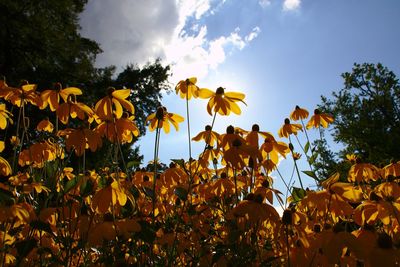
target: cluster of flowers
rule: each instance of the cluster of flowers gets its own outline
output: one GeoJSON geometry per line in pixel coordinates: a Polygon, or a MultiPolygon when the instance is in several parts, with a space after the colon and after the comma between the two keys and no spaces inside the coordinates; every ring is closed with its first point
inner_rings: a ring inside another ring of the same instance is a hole
{"type": "MultiPolygon", "coordinates": [[[[187,101],[194,97],[208,99],[207,109],[214,121],[192,139],[205,142],[205,147],[198,159],[176,160],[165,170],[158,170],[156,162],[159,147],[155,147],[154,170],[138,169],[133,172],[122,170],[114,163],[95,170],[85,170],[85,150],[97,151],[105,139],[114,145],[115,163],[123,159],[121,144],[129,143],[140,134],[134,122],[134,107],[128,100],[130,89],[108,89],[107,95],[92,108],[76,100],[83,91],[74,87],[64,88],[58,83],[53,90],[37,92],[35,85],[26,83],[17,88],[8,86],[4,81],[0,81],[0,126],[4,140],[0,142],[0,150],[12,150],[6,158],[0,156],[0,265],[45,265],[77,266],[82,265],[184,265],[217,266],[240,265],[273,266],[395,266],[399,264],[400,226],[400,161],[381,168],[349,156],[352,166],[344,178],[338,172],[327,178],[315,177],[318,186],[317,190],[286,187],[292,194],[283,201],[281,192],[273,188],[271,173],[278,168],[279,160],[290,155],[296,167],[301,154],[295,151],[290,138],[310,128],[328,127],[334,118],[317,110],[306,124],[302,121],[310,116],[307,110],[296,107],[279,131],[279,136],[288,138],[289,143],[277,141],[271,133],[263,131],[255,124],[250,131],[229,126],[223,135],[212,130],[216,115],[241,114],[238,102],[244,102],[244,94],[226,91],[221,87],[214,91],[196,86],[195,77],[177,83],[176,92],[187,101]],[[33,127],[25,113],[30,105],[55,112],[54,124],[48,118],[33,127]],[[72,153],[82,160],[81,169],[75,170],[68,163],[72,153]],[[31,128],[47,134],[35,139],[27,131],[31,128]],[[273,206],[274,198],[283,209],[282,215],[273,206]],[[16,124],[14,136],[8,132],[12,124],[16,124]],[[13,107],[11,111],[7,110],[5,102],[13,107]],[[290,119],[301,123],[291,123],[290,119]]],[[[177,129],[184,118],[161,107],[147,118],[150,130],[156,130],[156,145],[159,140],[160,128],[169,133],[171,124],[177,129]]],[[[317,156],[308,142],[301,149],[309,163],[317,156]]]]}

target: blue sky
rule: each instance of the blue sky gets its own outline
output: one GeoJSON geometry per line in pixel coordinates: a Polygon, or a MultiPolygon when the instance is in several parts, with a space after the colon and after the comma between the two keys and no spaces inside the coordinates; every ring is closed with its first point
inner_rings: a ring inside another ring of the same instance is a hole
{"type": "MultiPolygon", "coordinates": [[[[115,65],[120,69],[130,63],[142,64],[160,57],[165,64],[172,64],[171,88],[177,81],[193,76],[198,77],[198,85],[215,90],[219,86],[225,87],[227,91],[245,92],[248,106],[242,105],[242,116],[217,117],[215,130],[222,133],[229,124],[250,130],[252,124],[258,123],[262,130],[271,132],[277,137],[278,130],[296,105],[307,108],[311,113],[320,101],[320,95],[330,96],[332,91],[341,89],[343,84],[340,74],[351,70],[353,63],[381,63],[400,76],[400,56],[398,47],[400,36],[400,0],[334,0],[227,0],[223,1],[211,0],[122,0],[118,1],[104,0],[90,0],[81,18],[82,34],[99,42],[105,52],[97,58],[97,66],[115,65]]],[[[186,125],[182,123],[180,132],[161,136],[160,159],[168,164],[170,158],[188,158],[186,125]]],[[[196,99],[191,101],[192,136],[202,130],[213,119],[206,111],[207,100],[196,99]]],[[[185,116],[185,102],[173,93],[164,96],[163,102],[169,111],[185,116]]],[[[138,141],[146,162],[152,159],[154,134],[149,132],[138,141]]],[[[196,156],[203,148],[203,144],[192,144],[196,156]]],[[[283,173],[290,175],[292,167],[282,165],[283,173]]]]}

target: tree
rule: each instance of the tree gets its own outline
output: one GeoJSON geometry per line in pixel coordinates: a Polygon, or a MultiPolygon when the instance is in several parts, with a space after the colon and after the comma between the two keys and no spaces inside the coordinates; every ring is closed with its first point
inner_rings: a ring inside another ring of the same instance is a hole
{"type": "MultiPolygon", "coordinates": [[[[129,100],[135,105],[136,119],[141,135],[145,135],[145,118],[160,105],[161,91],[168,89],[169,66],[163,67],[159,59],[140,68],[135,65],[129,65],[119,74],[115,74],[116,70],[115,66],[100,68],[95,67],[96,56],[101,52],[100,46],[95,41],[82,37],[79,32],[79,15],[83,10],[88,0],[22,0],[18,1],[10,0],[0,0],[0,80],[4,76],[10,86],[19,86],[22,79],[38,85],[38,91],[53,89],[56,82],[60,82],[64,87],[71,86],[79,87],[85,94],[78,99],[94,106],[96,101],[105,95],[108,87],[112,86],[118,89],[125,87],[133,90],[129,100]]],[[[133,148],[129,145],[124,145],[123,150],[127,161],[142,161],[137,148],[133,148]]],[[[30,116],[31,125],[35,125],[47,115],[31,116],[37,114],[37,109],[29,107],[27,112],[30,116]]],[[[99,166],[107,160],[103,158],[88,160],[88,168],[99,166]]],[[[106,144],[103,149],[106,150],[110,147],[106,144]]]]}
{"type": "Polygon", "coordinates": [[[42,0],[24,0],[20,1],[8,0],[1,0],[0,5],[0,49],[0,74],[5,76],[10,84],[18,84],[22,78],[35,83],[41,88],[51,88],[55,82],[60,82],[65,85],[71,85],[85,87],[85,82],[90,81],[95,73],[94,63],[96,55],[102,51],[97,43],[81,36],[79,32],[78,16],[83,10],[87,0],[64,0],[60,1],[42,0]]]}
{"type": "Polygon", "coordinates": [[[331,113],[336,118],[332,126],[333,130],[332,135],[335,142],[342,144],[345,148],[334,154],[327,145],[322,143],[316,144],[323,156],[314,164],[318,171],[325,176],[335,169],[333,168],[346,169],[344,163],[338,162],[338,157],[344,158],[346,154],[355,153],[363,161],[379,165],[388,164],[391,160],[400,160],[399,146],[400,148],[400,85],[396,75],[381,64],[355,64],[351,73],[347,72],[342,74],[344,81],[344,88],[337,92],[333,92],[333,98],[329,99],[323,96],[320,108],[326,112],[331,113]]]}

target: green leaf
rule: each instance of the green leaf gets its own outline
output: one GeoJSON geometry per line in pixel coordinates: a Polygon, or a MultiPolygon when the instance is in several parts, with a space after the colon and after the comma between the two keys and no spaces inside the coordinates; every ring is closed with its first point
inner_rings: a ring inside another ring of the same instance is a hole
{"type": "Polygon", "coordinates": [[[89,180],[87,180],[83,183],[81,184],[80,189],[81,196],[84,197],[89,196],[93,191],[94,186],[92,181],[88,179],[89,180]]]}
{"type": "Polygon", "coordinates": [[[176,187],[174,190],[174,194],[178,196],[178,198],[182,200],[182,201],[186,201],[187,199],[187,197],[188,193],[186,189],[182,187],[176,187]]]}
{"type": "Polygon", "coordinates": [[[308,140],[304,147],[304,151],[306,155],[307,154],[310,147],[310,142],[309,144],[308,140]]]}
{"type": "Polygon", "coordinates": [[[305,190],[301,188],[293,187],[292,190],[292,197],[294,202],[297,202],[304,198],[306,196],[306,192],[305,190]]]}
{"type": "Polygon", "coordinates": [[[302,171],[303,173],[309,176],[318,181],[320,180],[318,178],[314,171],[302,171]]]}
{"type": "Polygon", "coordinates": [[[76,176],[72,179],[67,182],[64,188],[64,194],[68,193],[71,190],[78,184],[78,182],[81,178],[80,174],[79,176],[76,176]]]}
{"type": "Polygon", "coordinates": [[[313,164],[317,158],[318,157],[318,153],[316,153],[312,154],[313,155],[309,158],[308,162],[311,164],[313,164]]]}
{"type": "Polygon", "coordinates": [[[128,168],[126,169],[131,169],[135,167],[138,167],[140,165],[140,161],[136,160],[132,160],[134,161],[129,161],[126,166],[128,168]]]}

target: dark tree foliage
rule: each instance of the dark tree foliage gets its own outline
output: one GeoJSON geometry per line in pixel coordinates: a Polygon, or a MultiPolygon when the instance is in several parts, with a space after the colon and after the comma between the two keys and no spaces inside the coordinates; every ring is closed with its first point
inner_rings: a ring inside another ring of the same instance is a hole
{"type": "Polygon", "coordinates": [[[337,92],[333,92],[333,98],[329,99],[323,96],[320,109],[335,116],[335,120],[332,126],[332,134],[334,141],[342,144],[345,148],[341,150],[337,153],[333,153],[326,144],[316,144],[319,150],[324,156],[316,162],[316,166],[319,172],[327,174],[338,168],[342,170],[348,169],[343,162],[339,162],[338,157],[343,159],[347,153],[355,153],[362,161],[375,164],[379,166],[390,163],[391,160],[400,160],[400,85],[396,75],[381,64],[355,64],[351,73],[347,72],[342,74],[344,81],[344,88],[337,92]]]}
{"type": "Polygon", "coordinates": [[[72,85],[85,88],[85,83],[93,79],[95,72],[95,68],[93,64],[97,54],[101,52],[99,45],[95,42],[81,36],[79,32],[78,16],[83,10],[87,0],[64,0],[60,1],[46,0],[0,0],[0,74],[5,76],[9,84],[18,84],[21,78],[37,84],[41,88],[51,88],[55,82],[60,82],[65,85],[72,85]]]}
{"type": "MultiPolygon", "coordinates": [[[[169,66],[163,67],[159,59],[142,67],[134,65],[128,65],[121,73],[116,74],[116,66],[96,68],[94,64],[97,55],[102,52],[99,45],[95,41],[82,37],[79,32],[79,15],[83,10],[88,0],[0,0],[0,78],[4,77],[10,86],[19,86],[22,79],[38,85],[38,91],[53,89],[56,82],[61,82],[63,87],[74,86],[83,90],[84,95],[78,97],[78,101],[94,106],[95,102],[106,95],[107,88],[112,86],[118,89],[125,87],[133,90],[129,100],[134,104],[136,112],[135,117],[142,136],[145,134],[145,118],[156,109],[160,104],[162,90],[168,90],[169,66]]],[[[131,144],[124,145],[122,149],[126,162],[140,163],[142,159],[137,148],[133,148],[131,144]]],[[[108,159],[105,157],[99,158],[89,156],[87,160],[87,168],[93,168],[99,166],[105,166],[108,159]]],[[[28,113],[33,127],[47,115],[35,116],[38,109],[29,107],[28,113]]],[[[95,153],[105,155],[110,149],[111,144],[105,142],[101,153],[95,153]]],[[[54,114],[47,114],[50,118],[54,118],[54,114]]],[[[69,126],[78,126],[71,122],[69,126]]],[[[71,162],[76,161],[72,155],[71,162]]],[[[8,131],[14,132],[12,128],[8,131]]],[[[60,128],[64,127],[60,123],[60,128]]]]}

